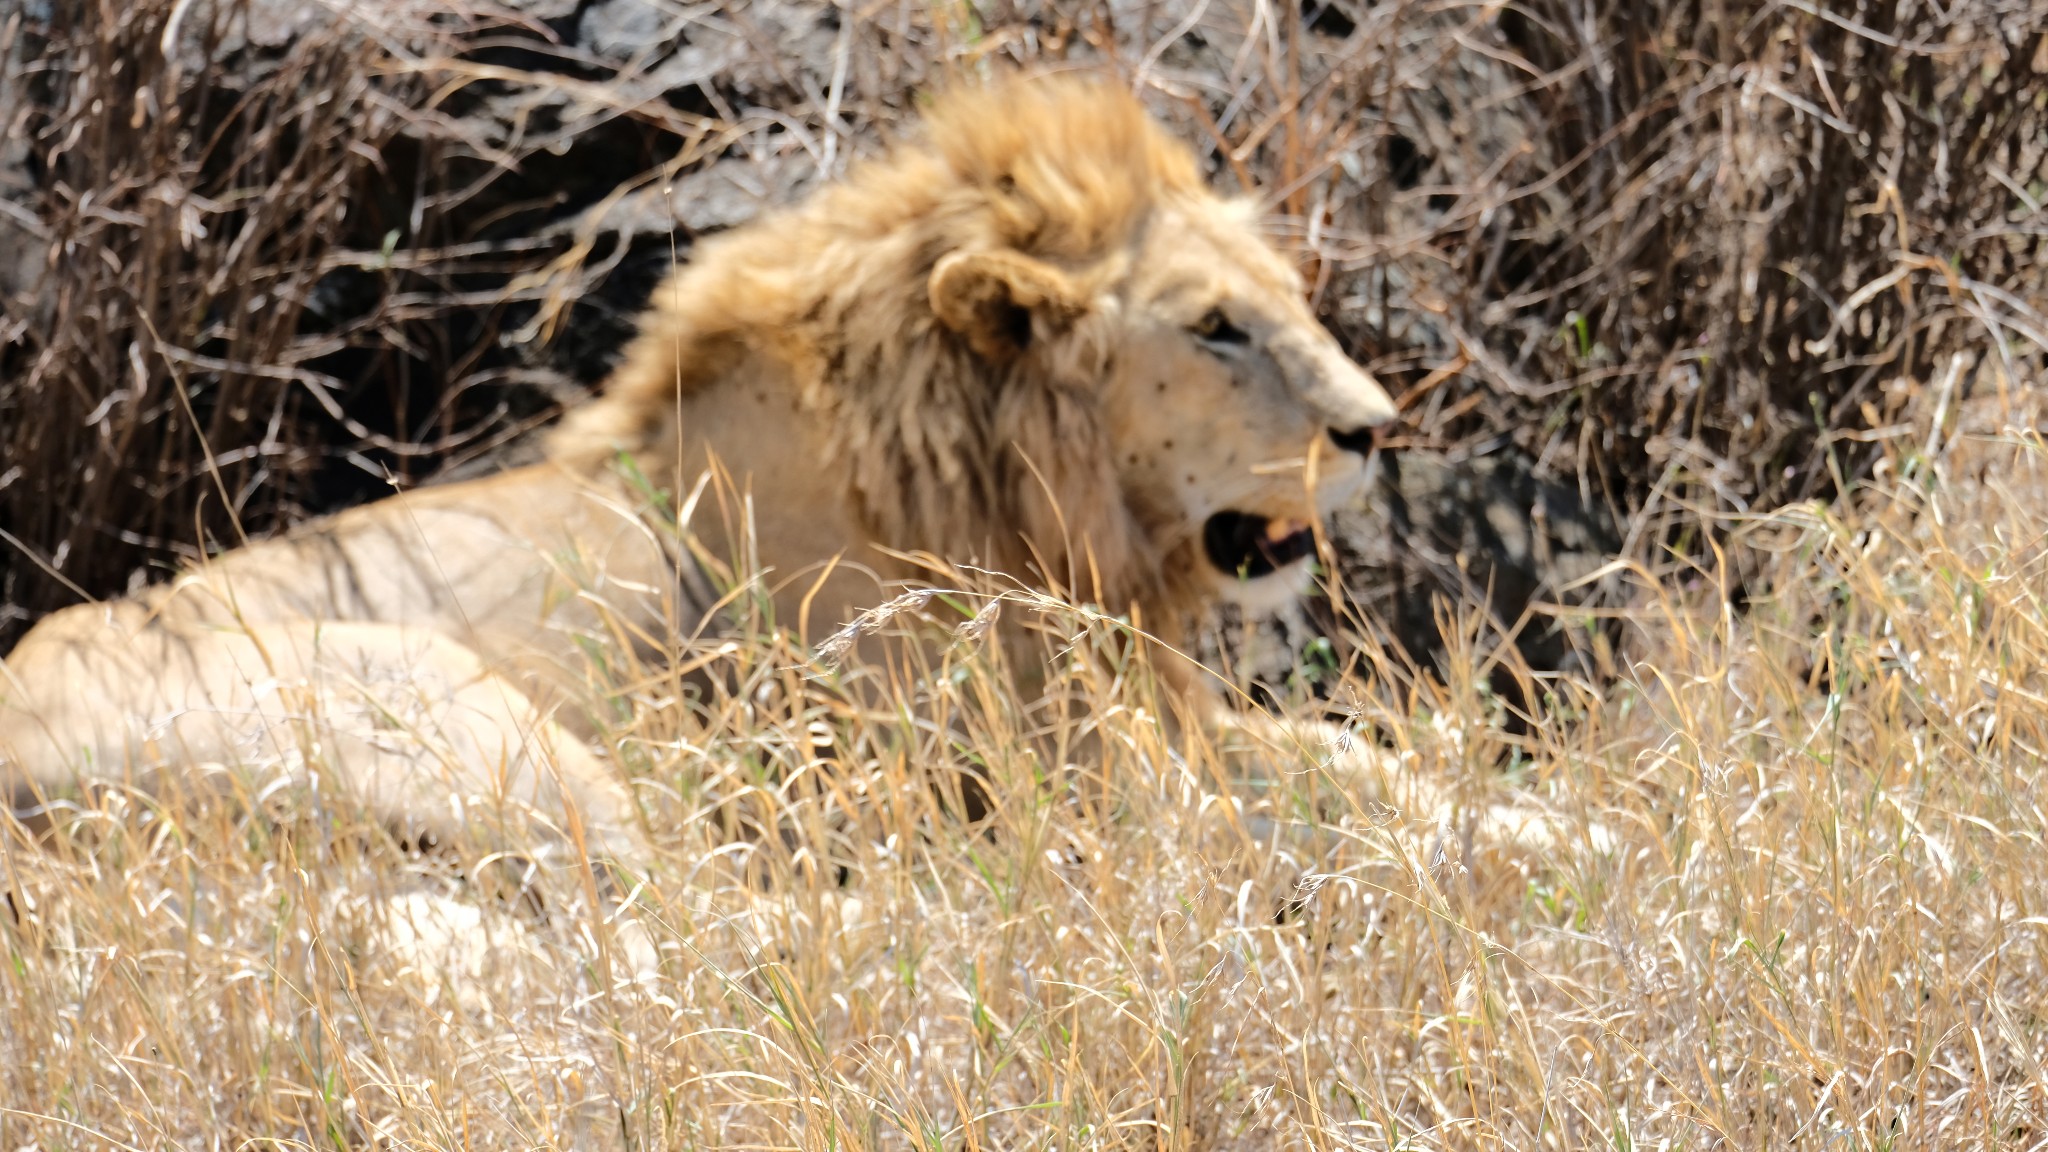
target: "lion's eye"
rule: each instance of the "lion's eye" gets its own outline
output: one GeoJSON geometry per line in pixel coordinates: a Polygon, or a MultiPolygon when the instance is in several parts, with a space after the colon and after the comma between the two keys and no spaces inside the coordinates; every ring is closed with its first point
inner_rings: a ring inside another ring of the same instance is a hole
{"type": "Polygon", "coordinates": [[[1231,322],[1221,309],[1211,309],[1191,330],[1204,341],[1215,344],[1240,345],[1248,343],[1250,338],[1248,333],[1231,322]]]}

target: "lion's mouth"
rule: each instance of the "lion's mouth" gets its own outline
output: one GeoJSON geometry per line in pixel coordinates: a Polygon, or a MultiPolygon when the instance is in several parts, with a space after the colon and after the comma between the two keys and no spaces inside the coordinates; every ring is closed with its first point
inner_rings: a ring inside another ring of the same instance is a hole
{"type": "Polygon", "coordinates": [[[1224,573],[1247,579],[1261,578],[1315,553],[1313,527],[1305,521],[1275,518],[1226,510],[1209,517],[1203,528],[1204,551],[1211,563],[1224,573]]]}

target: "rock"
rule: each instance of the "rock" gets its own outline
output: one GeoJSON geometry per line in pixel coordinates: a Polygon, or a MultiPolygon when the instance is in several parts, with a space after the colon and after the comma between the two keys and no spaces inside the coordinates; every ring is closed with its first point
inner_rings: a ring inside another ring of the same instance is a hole
{"type": "Polygon", "coordinates": [[[609,234],[632,240],[679,235],[685,244],[697,236],[734,227],[773,207],[794,202],[819,181],[819,166],[800,155],[773,155],[758,157],[741,155],[724,158],[668,183],[641,188],[617,199],[601,202],[574,216],[543,227],[536,235],[552,240],[609,234]]]}
{"type": "Polygon", "coordinates": [[[1463,459],[1422,451],[1389,453],[1365,501],[1335,517],[1331,531],[1339,550],[1347,594],[1379,620],[1414,661],[1427,666],[1445,646],[1436,618],[1440,601],[1456,608],[1485,605],[1490,619],[1485,630],[1495,641],[1508,635],[1531,671],[1591,670],[1593,638],[1544,606],[1594,607],[1618,597],[1618,585],[1597,575],[1622,546],[1606,509],[1568,486],[1539,478],[1525,458],[1513,452],[1463,459]]]}

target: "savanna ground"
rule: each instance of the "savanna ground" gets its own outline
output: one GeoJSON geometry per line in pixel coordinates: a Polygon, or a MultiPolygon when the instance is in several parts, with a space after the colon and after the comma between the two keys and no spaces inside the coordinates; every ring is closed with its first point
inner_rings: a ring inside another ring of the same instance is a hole
{"type": "MultiPolygon", "coordinates": [[[[508,80],[525,56],[427,55],[398,5],[367,39],[297,30],[285,66],[234,83],[174,64],[179,3],[65,26],[63,5],[0,18],[24,90],[31,196],[6,202],[42,273],[12,276],[0,389],[11,618],[49,607],[64,582],[118,592],[134,569],[233,535],[216,490],[256,529],[363,492],[421,458],[448,464],[536,419],[579,383],[557,350],[635,258],[629,229],[493,234],[514,194],[457,228],[453,185],[476,153],[516,166],[623,118],[699,143],[652,156],[663,179],[714,156],[831,169],[908,106],[900,92],[988,57],[1076,54],[1146,81],[1219,169],[1259,184],[1313,271],[1331,324],[1403,392],[1407,441],[1458,453],[1505,441],[1623,517],[1617,603],[1562,614],[1587,655],[1567,672],[1531,671],[1476,605],[1446,600],[1436,670],[1419,676],[1362,621],[1323,697],[1276,691],[1282,712],[1340,718],[1301,743],[1167,732],[1145,668],[1121,661],[1120,622],[1044,602],[1004,606],[1042,626],[1065,709],[1030,710],[984,637],[899,649],[885,666],[836,668],[753,628],[675,654],[719,667],[710,687],[600,651],[602,746],[641,797],[660,864],[629,883],[662,962],[635,976],[608,905],[560,870],[534,900],[500,895],[487,837],[422,855],[357,816],[343,791],[226,772],[211,793],[81,799],[5,832],[0,999],[0,1145],[11,1147],[2030,1148],[2048,1144],[2048,860],[2037,784],[2048,734],[2048,445],[2041,441],[2044,21],[2038,5],[1216,5],[842,10],[810,62],[750,42],[747,6],[673,12],[743,46],[706,64],[702,100],[615,106],[660,60],[607,72],[587,20],[574,75],[508,80]],[[486,68],[496,108],[569,91],[510,141],[436,110],[486,68]],[[956,789],[967,773],[986,782],[991,820],[969,825],[956,789]],[[394,209],[373,160],[419,184],[394,209]],[[1523,716],[1499,692],[1503,666],[1531,704],[1523,716]]],[[[482,25],[528,54],[548,14],[482,25]]]]}

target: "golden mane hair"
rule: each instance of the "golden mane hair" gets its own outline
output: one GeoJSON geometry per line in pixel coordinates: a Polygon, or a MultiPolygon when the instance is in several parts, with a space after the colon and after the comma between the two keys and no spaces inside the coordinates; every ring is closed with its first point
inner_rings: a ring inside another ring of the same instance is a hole
{"type": "Polygon", "coordinates": [[[1210,197],[1189,150],[1158,127],[1131,93],[1103,82],[1070,76],[1012,80],[941,95],[912,139],[797,204],[700,243],[691,261],[658,288],[642,327],[599,399],[570,414],[551,441],[550,456],[574,468],[596,469],[620,451],[634,452],[657,482],[688,482],[659,463],[665,447],[677,442],[671,416],[681,395],[716,386],[744,386],[732,378],[748,361],[769,357],[799,382],[800,419],[825,422],[833,459],[789,464],[833,469],[849,486],[865,529],[876,543],[986,565],[1122,609],[1135,602],[1154,612],[1186,606],[1185,574],[1166,573],[1122,499],[1107,434],[1096,419],[1092,396],[1118,354],[1110,318],[1076,315],[1060,334],[1005,359],[978,348],[935,314],[933,270],[955,252],[1026,256],[1056,269],[1087,298],[1121,273],[1157,206],[1175,197],[1210,197]]]}

